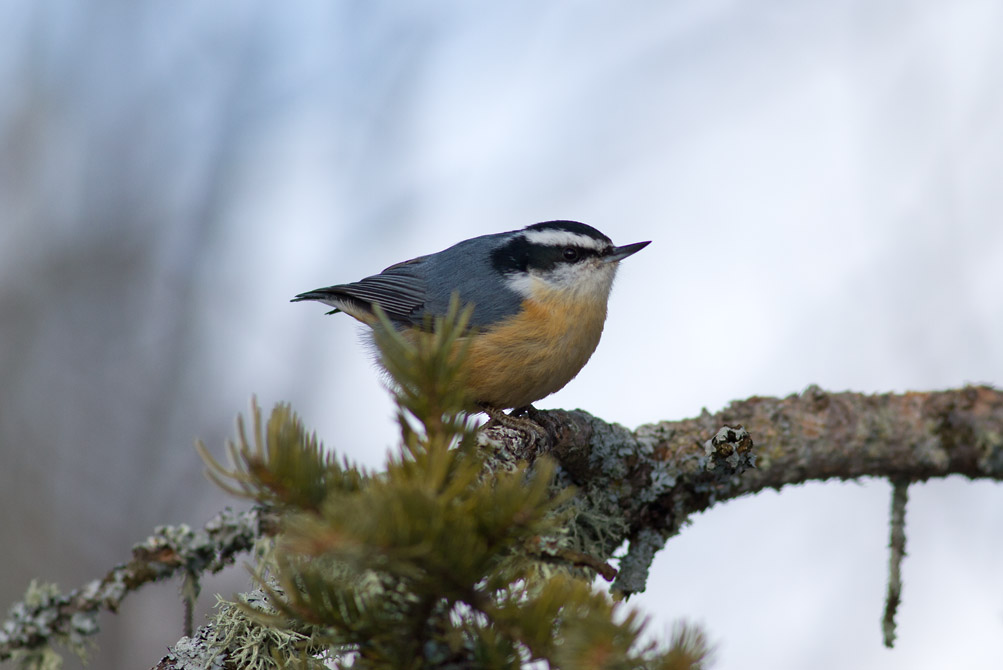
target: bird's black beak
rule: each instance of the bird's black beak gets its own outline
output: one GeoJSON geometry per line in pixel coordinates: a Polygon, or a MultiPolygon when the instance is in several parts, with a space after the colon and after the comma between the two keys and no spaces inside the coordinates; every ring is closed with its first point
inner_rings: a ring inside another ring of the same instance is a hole
{"type": "Polygon", "coordinates": [[[613,248],[609,253],[603,256],[602,260],[607,263],[612,262],[618,262],[639,251],[648,245],[651,241],[646,241],[613,248]]]}

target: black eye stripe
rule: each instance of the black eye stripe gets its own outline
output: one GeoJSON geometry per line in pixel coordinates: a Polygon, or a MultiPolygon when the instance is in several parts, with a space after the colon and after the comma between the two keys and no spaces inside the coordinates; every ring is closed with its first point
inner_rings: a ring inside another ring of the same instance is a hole
{"type": "Polygon", "coordinates": [[[562,248],[561,255],[562,260],[569,263],[575,263],[580,262],[589,258],[600,256],[600,252],[590,247],[567,246],[562,248]]]}
{"type": "Polygon", "coordinates": [[[517,272],[527,272],[528,270],[551,271],[560,265],[569,265],[578,263],[588,258],[599,256],[600,252],[593,248],[577,246],[572,244],[560,245],[543,245],[529,243],[525,238],[516,237],[495,250],[491,255],[492,264],[500,274],[505,275],[517,272]]]}

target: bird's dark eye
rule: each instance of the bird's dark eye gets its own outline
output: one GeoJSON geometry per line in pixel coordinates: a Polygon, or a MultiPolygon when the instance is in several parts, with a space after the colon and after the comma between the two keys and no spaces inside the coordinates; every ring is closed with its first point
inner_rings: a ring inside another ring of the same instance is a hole
{"type": "Polygon", "coordinates": [[[567,261],[572,262],[578,260],[579,256],[579,251],[572,247],[568,247],[563,250],[563,258],[567,261]]]}

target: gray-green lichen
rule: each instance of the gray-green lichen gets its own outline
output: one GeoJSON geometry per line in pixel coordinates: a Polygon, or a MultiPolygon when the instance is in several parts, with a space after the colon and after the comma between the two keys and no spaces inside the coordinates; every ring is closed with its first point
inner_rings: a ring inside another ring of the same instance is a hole
{"type": "Polygon", "coordinates": [[[642,529],[630,541],[628,552],[620,561],[620,569],[616,579],[611,586],[613,591],[628,594],[644,592],[651,564],[656,553],[664,546],[666,539],[662,533],[649,529],[642,529]]]}
{"type": "Polygon", "coordinates": [[[269,604],[266,594],[260,589],[239,596],[238,602],[230,602],[219,598],[216,612],[211,623],[212,630],[206,637],[212,658],[227,657],[229,666],[248,670],[278,670],[302,658],[304,647],[310,640],[310,636],[279,625],[276,610],[269,604]]]}
{"type": "MultiPolygon", "coordinates": [[[[194,637],[182,637],[171,649],[167,659],[175,670],[224,670],[225,666],[222,655],[213,650],[210,643],[201,636],[194,637]]],[[[203,635],[212,635],[214,630],[211,623],[199,632],[203,635]]]]}
{"type": "Polygon", "coordinates": [[[60,611],[70,605],[70,597],[63,595],[55,584],[32,581],[26,591],[24,599],[11,607],[0,631],[0,648],[11,650],[10,657],[22,667],[43,670],[62,667],[62,658],[52,645],[58,644],[67,648],[82,660],[86,659],[89,646],[87,637],[99,631],[95,612],[75,612],[68,617],[67,622],[60,611]]]}

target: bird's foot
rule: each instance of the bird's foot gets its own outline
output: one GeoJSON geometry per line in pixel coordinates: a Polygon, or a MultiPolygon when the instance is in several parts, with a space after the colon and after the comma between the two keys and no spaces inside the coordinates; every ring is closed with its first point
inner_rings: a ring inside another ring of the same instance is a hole
{"type": "Polygon", "coordinates": [[[543,427],[531,418],[537,410],[530,405],[513,409],[508,415],[501,409],[481,404],[480,409],[490,418],[481,428],[487,428],[498,426],[508,428],[523,433],[526,438],[527,447],[542,446],[549,444],[550,440],[548,433],[543,427]]]}

